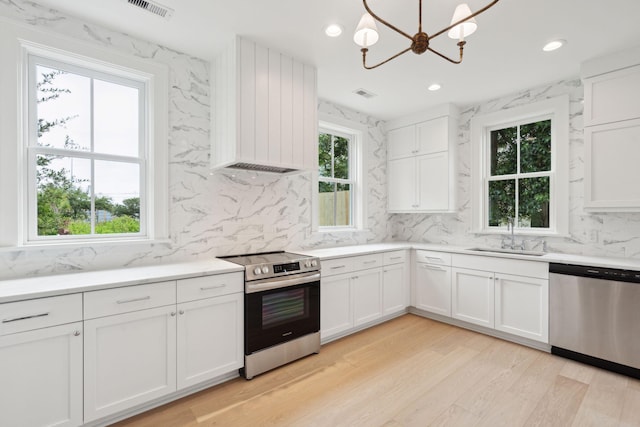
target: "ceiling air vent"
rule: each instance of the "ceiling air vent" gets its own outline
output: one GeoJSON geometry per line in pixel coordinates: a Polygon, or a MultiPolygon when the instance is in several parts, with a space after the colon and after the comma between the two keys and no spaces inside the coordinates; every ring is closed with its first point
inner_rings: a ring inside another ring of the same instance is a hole
{"type": "Polygon", "coordinates": [[[132,5],[140,8],[148,12],[166,19],[168,19],[173,15],[174,10],[159,4],[158,3],[145,0],[127,0],[128,3],[132,5]]]}
{"type": "Polygon", "coordinates": [[[373,93],[362,88],[359,88],[352,92],[367,99],[377,96],[377,95],[373,93]]]}

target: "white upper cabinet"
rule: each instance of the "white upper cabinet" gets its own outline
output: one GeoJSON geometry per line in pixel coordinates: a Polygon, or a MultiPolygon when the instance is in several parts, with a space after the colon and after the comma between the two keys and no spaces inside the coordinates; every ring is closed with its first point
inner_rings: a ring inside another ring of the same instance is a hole
{"type": "Polygon", "coordinates": [[[317,94],[316,69],[271,49],[263,47],[237,36],[230,47],[217,57],[212,70],[212,91],[215,97],[212,114],[212,139],[211,164],[213,168],[227,167],[241,163],[277,169],[312,170],[317,169],[317,94]]]}
{"type": "Polygon", "coordinates": [[[388,211],[393,212],[452,212],[455,208],[455,153],[457,121],[457,112],[453,106],[447,105],[434,110],[387,123],[389,129],[387,138],[388,148],[388,211]]]}
{"type": "Polygon", "coordinates": [[[640,211],[640,192],[636,184],[640,179],[640,172],[637,166],[637,160],[640,156],[640,68],[640,48],[590,61],[583,64],[582,73],[585,89],[584,111],[585,163],[585,211],[640,211]]]}

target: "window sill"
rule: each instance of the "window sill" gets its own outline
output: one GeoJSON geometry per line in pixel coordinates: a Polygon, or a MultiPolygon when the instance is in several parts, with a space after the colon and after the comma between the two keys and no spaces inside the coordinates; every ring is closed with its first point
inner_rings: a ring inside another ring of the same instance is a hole
{"type": "Polygon", "coordinates": [[[352,227],[321,227],[316,230],[315,231],[319,233],[325,233],[329,234],[334,233],[346,233],[363,232],[368,230],[364,229],[352,227]]]}
{"type": "Polygon", "coordinates": [[[0,253],[23,251],[61,250],[82,248],[97,247],[128,246],[136,245],[140,246],[165,245],[167,246],[171,244],[171,240],[167,239],[118,239],[116,240],[100,240],[90,241],[56,242],[46,243],[42,242],[32,243],[16,246],[8,246],[0,247],[0,253]]]}

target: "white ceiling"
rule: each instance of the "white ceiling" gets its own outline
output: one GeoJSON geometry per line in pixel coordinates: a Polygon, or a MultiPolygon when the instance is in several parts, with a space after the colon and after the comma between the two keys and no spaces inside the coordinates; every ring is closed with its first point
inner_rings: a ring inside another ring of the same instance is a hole
{"type": "MultiPolygon", "coordinates": [[[[453,65],[428,52],[420,56],[410,52],[375,70],[364,70],[361,65],[361,53],[351,38],[364,8],[361,0],[159,0],[161,4],[176,10],[168,21],[126,4],[126,0],[39,0],[38,2],[82,19],[209,60],[236,34],[291,55],[318,67],[319,97],[386,120],[422,110],[447,102],[461,105],[489,99],[564,78],[578,76],[581,61],[608,53],[640,45],[640,0],[503,0],[477,18],[478,30],[467,39],[464,62],[460,65],[453,65]],[[557,51],[545,54],[540,48],[553,38],[564,38],[569,44],[557,51]],[[330,22],[340,23],[344,29],[342,37],[331,39],[324,35],[323,28],[330,22]],[[365,99],[353,93],[359,87],[378,95],[370,99],[365,99]],[[429,92],[426,87],[435,82],[443,85],[439,92],[429,92]]],[[[417,32],[418,0],[369,0],[369,5],[376,14],[410,34],[417,32]]],[[[423,0],[423,30],[432,34],[447,26],[457,4],[464,0],[423,0]]],[[[370,49],[368,61],[377,62],[410,46],[407,39],[379,25],[380,41],[370,49]]],[[[433,47],[453,57],[457,54],[456,42],[443,35],[431,41],[433,47]]],[[[473,11],[483,7],[490,0],[466,0],[473,11]]]]}

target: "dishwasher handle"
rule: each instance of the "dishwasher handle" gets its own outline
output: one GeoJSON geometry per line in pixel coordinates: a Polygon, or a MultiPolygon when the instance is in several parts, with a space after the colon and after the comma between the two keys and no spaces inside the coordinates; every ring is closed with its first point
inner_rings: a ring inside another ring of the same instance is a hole
{"type": "Polygon", "coordinates": [[[614,281],[618,281],[634,283],[640,283],[640,271],[621,269],[607,268],[595,266],[590,266],[570,264],[550,263],[549,266],[549,273],[560,274],[564,275],[600,279],[614,281]]]}

